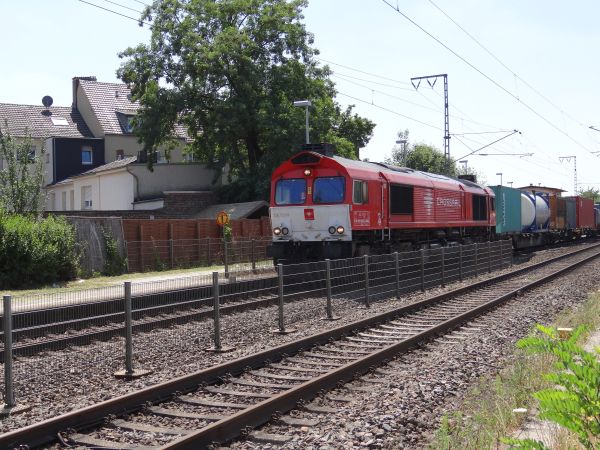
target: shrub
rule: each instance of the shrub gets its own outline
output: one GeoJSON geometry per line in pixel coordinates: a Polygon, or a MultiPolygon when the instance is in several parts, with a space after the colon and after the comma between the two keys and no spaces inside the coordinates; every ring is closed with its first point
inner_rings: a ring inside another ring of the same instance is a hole
{"type": "Polygon", "coordinates": [[[0,215],[0,289],[28,287],[72,279],[77,274],[78,259],[74,228],[63,218],[49,217],[43,220],[17,215],[10,215],[4,213],[0,215]]]}
{"type": "Polygon", "coordinates": [[[102,272],[103,275],[110,276],[121,275],[127,271],[127,258],[122,256],[119,250],[118,243],[109,230],[103,228],[102,230],[105,246],[106,257],[102,272]]]}

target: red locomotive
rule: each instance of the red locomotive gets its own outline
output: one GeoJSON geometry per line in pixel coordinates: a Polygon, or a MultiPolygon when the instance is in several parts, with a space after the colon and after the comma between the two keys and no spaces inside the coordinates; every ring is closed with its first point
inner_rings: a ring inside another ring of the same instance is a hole
{"type": "Polygon", "coordinates": [[[295,261],[328,258],[340,258],[413,249],[422,247],[490,239],[495,232],[494,191],[472,182],[385,164],[352,160],[335,156],[329,144],[316,144],[297,154],[278,167],[272,175],[270,216],[273,229],[273,243],[269,250],[270,254],[276,261],[280,259],[295,261]]]}

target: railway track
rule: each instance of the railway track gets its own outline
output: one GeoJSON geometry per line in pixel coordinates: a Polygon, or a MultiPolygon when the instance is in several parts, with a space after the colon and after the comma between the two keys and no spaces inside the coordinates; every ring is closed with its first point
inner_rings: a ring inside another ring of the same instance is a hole
{"type": "MultiPolygon", "coordinates": [[[[210,368],[8,433],[0,436],[0,448],[15,448],[20,445],[42,445],[54,440],[58,433],[66,444],[97,448],[149,448],[195,449],[236,438],[245,429],[263,424],[271,418],[294,408],[301,402],[309,401],[322,391],[332,388],[380,365],[417,344],[451,330],[520,294],[600,256],[600,251],[596,246],[510,273],[479,282],[384,313],[210,368]]],[[[280,421],[293,426],[309,425],[300,420],[281,416],[280,421]]],[[[303,407],[318,412],[318,407],[308,404],[303,407]]]]}

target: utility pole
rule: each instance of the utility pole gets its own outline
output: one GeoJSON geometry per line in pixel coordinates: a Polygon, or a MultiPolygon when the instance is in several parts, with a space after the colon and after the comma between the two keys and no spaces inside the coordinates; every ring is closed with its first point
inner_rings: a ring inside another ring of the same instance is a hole
{"type": "Polygon", "coordinates": [[[450,159],[450,144],[449,121],[448,85],[448,74],[439,74],[437,75],[415,77],[411,78],[411,82],[416,91],[418,89],[422,80],[425,79],[431,88],[433,88],[438,78],[442,77],[444,81],[444,112],[445,116],[444,137],[444,153],[449,170],[451,160],[450,159]]]}
{"type": "Polygon", "coordinates": [[[570,155],[572,156],[567,156],[559,157],[559,161],[561,162],[565,160],[570,163],[571,158],[573,159],[574,163],[574,194],[572,195],[577,195],[577,184],[578,186],[577,179],[577,173],[576,156],[574,155],[570,155]]]}

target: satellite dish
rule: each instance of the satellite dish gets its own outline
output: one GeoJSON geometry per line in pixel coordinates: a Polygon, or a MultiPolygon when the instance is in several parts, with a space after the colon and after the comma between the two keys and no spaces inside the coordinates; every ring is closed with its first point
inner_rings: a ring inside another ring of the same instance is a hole
{"type": "Polygon", "coordinates": [[[50,96],[47,95],[42,98],[42,104],[47,108],[48,108],[53,104],[53,100],[51,96],[50,96]]]}

